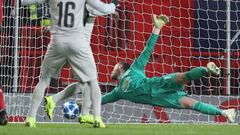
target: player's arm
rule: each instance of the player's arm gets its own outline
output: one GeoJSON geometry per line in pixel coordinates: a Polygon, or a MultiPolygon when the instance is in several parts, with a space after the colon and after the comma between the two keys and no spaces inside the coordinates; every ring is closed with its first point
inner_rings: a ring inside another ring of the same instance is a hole
{"type": "MultiPolygon", "coordinates": [[[[88,4],[86,5],[88,12],[89,10],[89,13],[95,16],[101,16],[108,15],[106,13],[99,11],[95,9],[89,5],[88,4]]],[[[114,13],[115,13],[115,12],[114,11],[114,13]]]]}
{"type": "Polygon", "coordinates": [[[119,96],[118,97],[116,92],[118,88],[117,87],[115,88],[109,93],[102,96],[102,105],[109,103],[111,103],[119,100],[120,99],[121,99],[119,96]]]}
{"type": "Polygon", "coordinates": [[[109,4],[101,2],[103,1],[97,0],[87,0],[88,5],[100,12],[102,12],[104,14],[111,14],[115,13],[115,11],[116,7],[115,4],[111,3],[109,4]]]}
{"type": "Polygon", "coordinates": [[[30,5],[36,3],[41,3],[45,1],[46,0],[21,0],[21,3],[24,5],[30,5]]]}
{"type": "Polygon", "coordinates": [[[133,68],[136,67],[134,68],[144,69],[147,63],[149,58],[153,51],[155,46],[158,39],[158,38],[160,31],[164,25],[168,22],[169,22],[169,20],[167,16],[163,15],[159,16],[153,15],[153,20],[154,26],[152,32],[152,34],[150,36],[144,49],[138,58],[133,62],[132,66],[133,68]]]}
{"type": "MultiPolygon", "coordinates": [[[[88,10],[92,15],[97,16],[102,16],[107,15],[107,14],[95,9],[96,8],[91,7],[90,5],[86,4],[86,6],[88,10]]],[[[112,2],[116,5],[114,6],[118,6],[118,0],[114,0],[112,2]]],[[[117,12],[113,13],[116,14],[117,14],[117,12]]]]}

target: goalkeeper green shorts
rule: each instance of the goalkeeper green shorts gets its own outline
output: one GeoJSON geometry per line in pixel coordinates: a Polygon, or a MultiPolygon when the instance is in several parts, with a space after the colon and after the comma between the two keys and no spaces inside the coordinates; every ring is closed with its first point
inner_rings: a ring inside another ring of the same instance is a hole
{"type": "Polygon", "coordinates": [[[180,101],[183,97],[187,96],[187,93],[180,91],[177,91],[169,93],[164,93],[158,97],[152,97],[152,105],[155,106],[159,106],[167,108],[183,109],[182,108],[182,107],[180,103],[180,101]]]}
{"type": "Polygon", "coordinates": [[[151,87],[152,104],[159,106],[171,108],[182,108],[179,102],[180,101],[182,97],[187,96],[187,93],[184,92],[184,85],[182,84],[177,84],[176,81],[176,73],[171,73],[173,74],[169,74],[159,77],[155,77],[151,78],[149,83],[151,83],[150,87],[151,87]]]}

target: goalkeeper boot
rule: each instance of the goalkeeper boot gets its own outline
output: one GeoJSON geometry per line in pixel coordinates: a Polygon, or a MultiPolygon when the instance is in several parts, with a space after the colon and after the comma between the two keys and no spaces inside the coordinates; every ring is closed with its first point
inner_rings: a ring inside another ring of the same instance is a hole
{"type": "Polygon", "coordinates": [[[93,124],[94,122],[94,120],[93,115],[88,115],[90,114],[86,115],[80,115],[79,120],[80,124],[88,123],[89,124],[93,124]]]}
{"type": "Polygon", "coordinates": [[[165,15],[161,15],[159,16],[153,15],[153,22],[155,27],[161,29],[165,24],[169,22],[169,18],[165,15]]]}
{"type": "Polygon", "coordinates": [[[52,120],[53,114],[54,108],[55,110],[56,105],[53,100],[52,96],[49,96],[44,98],[45,110],[46,111],[48,116],[50,120],[52,120]]]}
{"type": "Polygon", "coordinates": [[[105,128],[106,127],[102,120],[100,116],[97,116],[94,121],[93,127],[96,128],[105,128]]]}
{"type": "Polygon", "coordinates": [[[36,119],[32,117],[27,117],[25,124],[26,128],[27,127],[35,128],[36,126],[36,119]]]}
{"type": "Polygon", "coordinates": [[[217,67],[215,63],[211,62],[210,61],[207,65],[207,68],[210,73],[214,75],[219,75],[220,74],[220,70],[219,67],[217,67]]]}
{"type": "Polygon", "coordinates": [[[236,112],[235,109],[226,109],[228,110],[223,110],[222,113],[223,115],[227,117],[227,118],[230,123],[234,123],[235,121],[236,112]]]}

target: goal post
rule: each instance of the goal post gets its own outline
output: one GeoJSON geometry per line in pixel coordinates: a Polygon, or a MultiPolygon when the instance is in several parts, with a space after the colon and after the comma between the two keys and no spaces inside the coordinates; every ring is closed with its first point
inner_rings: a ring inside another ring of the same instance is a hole
{"type": "MultiPolygon", "coordinates": [[[[239,20],[240,2],[227,0],[226,1],[206,0],[154,0],[150,1],[134,0],[118,0],[118,10],[119,14],[117,18],[110,15],[98,17],[95,20],[91,40],[91,45],[97,67],[99,83],[103,94],[110,92],[117,84],[110,78],[110,74],[115,64],[123,60],[132,63],[135,58],[137,58],[143,49],[152,30],[151,14],[166,14],[170,19],[170,23],[162,29],[156,46],[146,67],[145,72],[148,77],[159,76],[175,72],[183,72],[195,67],[204,66],[210,61],[214,62],[221,68],[222,72],[219,77],[213,77],[207,76],[186,85],[185,89],[188,94],[195,99],[215,105],[221,109],[234,108],[239,110],[240,106],[239,72],[239,34],[240,26],[239,20]]],[[[37,4],[29,6],[18,5],[16,0],[3,0],[2,6],[3,12],[3,21],[0,34],[0,84],[5,93],[6,108],[12,122],[23,122],[25,119],[30,108],[30,102],[33,90],[39,80],[41,64],[51,38],[51,35],[48,29],[49,13],[47,3],[37,4]]],[[[211,123],[226,122],[226,118],[205,115],[191,110],[179,110],[132,103],[121,99],[120,101],[102,106],[102,112],[103,120],[108,123],[163,123],[167,122],[180,123],[211,123]]],[[[44,94],[49,95],[54,94],[62,90],[69,84],[75,81],[71,76],[71,72],[69,67],[64,67],[59,78],[52,78],[49,86],[44,94]]],[[[61,111],[62,100],[56,108],[52,122],[77,122],[77,119],[70,121],[63,118],[61,111]]],[[[50,122],[45,113],[42,102],[37,114],[37,120],[40,122],[50,122]]],[[[74,99],[81,98],[81,94],[71,98],[74,99]]],[[[103,0],[109,2],[112,0],[103,0]]]]}

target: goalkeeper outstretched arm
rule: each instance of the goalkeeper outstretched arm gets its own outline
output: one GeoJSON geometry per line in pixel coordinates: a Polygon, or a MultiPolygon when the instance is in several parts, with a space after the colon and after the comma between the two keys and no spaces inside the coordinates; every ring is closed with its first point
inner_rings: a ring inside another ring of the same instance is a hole
{"type": "Polygon", "coordinates": [[[133,62],[132,67],[135,68],[142,70],[144,69],[147,63],[149,58],[153,51],[155,46],[160,32],[162,28],[165,24],[169,22],[169,18],[165,15],[161,15],[159,16],[153,15],[153,17],[152,17],[154,25],[151,36],[150,37],[147,42],[146,46],[143,51],[137,59],[133,62]]]}
{"type": "Polygon", "coordinates": [[[118,88],[116,86],[111,92],[107,94],[102,96],[102,105],[109,103],[111,103],[117,101],[121,99],[120,96],[117,95],[118,88]]]}

